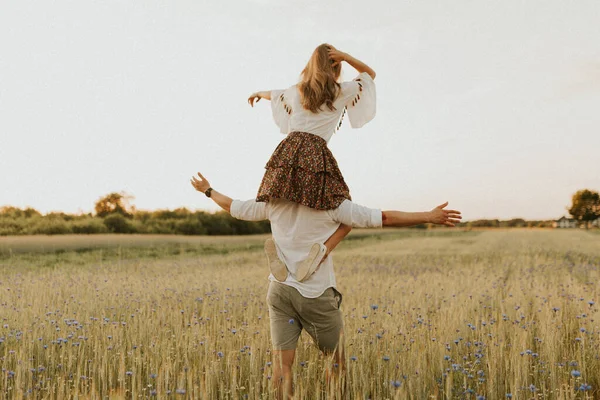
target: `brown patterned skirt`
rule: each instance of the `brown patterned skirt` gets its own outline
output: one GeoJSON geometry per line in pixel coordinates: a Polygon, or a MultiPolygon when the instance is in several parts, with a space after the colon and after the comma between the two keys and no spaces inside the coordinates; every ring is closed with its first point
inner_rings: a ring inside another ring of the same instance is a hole
{"type": "Polygon", "coordinates": [[[266,165],[266,171],[258,191],[256,200],[260,202],[267,202],[272,198],[279,198],[298,203],[317,210],[328,210],[337,208],[345,199],[351,200],[349,190],[339,169],[337,162],[329,149],[325,140],[319,136],[304,132],[291,132],[277,147],[266,165]]]}

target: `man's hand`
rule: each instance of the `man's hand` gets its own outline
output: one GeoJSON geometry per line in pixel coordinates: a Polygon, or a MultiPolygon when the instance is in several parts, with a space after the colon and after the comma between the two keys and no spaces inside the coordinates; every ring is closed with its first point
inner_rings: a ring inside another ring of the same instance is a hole
{"type": "Polygon", "coordinates": [[[446,202],[438,206],[429,212],[430,216],[428,222],[435,224],[444,225],[451,227],[455,227],[455,223],[459,223],[462,217],[460,212],[455,210],[443,210],[449,204],[446,202]]]}
{"type": "Polygon", "coordinates": [[[208,189],[211,187],[210,184],[203,175],[199,172],[197,174],[200,179],[197,179],[194,175],[190,181],[193,187],[198,191],[204,193],[208,189]]]}

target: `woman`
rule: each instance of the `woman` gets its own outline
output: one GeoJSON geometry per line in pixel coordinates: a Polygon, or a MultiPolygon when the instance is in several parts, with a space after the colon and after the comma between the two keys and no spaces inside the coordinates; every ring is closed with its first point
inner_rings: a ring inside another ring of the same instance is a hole
{"type": "MultiPolygon", "coordinates": [[[[285,90],[262,91],[254,93],[247,99],[251,106],[262,99],[270,100],[274,119],[281,132],[287,136],[276,149],[267,164],[265,173],[256,200],[263,203],[275,198],[289,200],[317,210],[334,210],[346,199],[351,200],[349,189],[327,144],[333,135],[340,127],[346,111],[352,128],[359,128],[374,118],[376,109],[375,72],[366,64],[328,44],[321,44],[314,51],[302,73],[300,82],[285,90]],[[359,75],[352,81],[339,83],[342,62],[346,62],[358,71],[359,75]]],[[[350,227],[342,225],[324,244],[315,243],[304,263],[299,267],[294,276],[290,276],[285,265],[285,257],[277,248],[277,244],[269,238],[264,245],[272,275],[279,281],[291,279],[301,282],[309,278],[322,261],[350,231],[350,227]]]]}

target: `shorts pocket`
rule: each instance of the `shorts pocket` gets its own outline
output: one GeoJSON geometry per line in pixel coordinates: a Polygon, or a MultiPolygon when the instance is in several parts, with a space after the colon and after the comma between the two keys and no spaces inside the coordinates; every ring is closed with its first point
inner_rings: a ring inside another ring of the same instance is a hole
{"type": "Polygon", "coordinates": [[[342,295],[337,289],[333,288],[332,289],[334,294],[334,298],[336,302],[337,306],[336,308],[339,309],[341,305],[343,297],[342,295]]]}

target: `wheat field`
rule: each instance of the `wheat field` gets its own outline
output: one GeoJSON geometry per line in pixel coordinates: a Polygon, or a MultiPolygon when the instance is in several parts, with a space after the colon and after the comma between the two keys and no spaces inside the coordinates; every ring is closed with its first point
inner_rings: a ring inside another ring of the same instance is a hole
{"type": "MultiPolygon", "coordinates": [[[[371,234],[355,233],[333,254],[338,288],[343,295],[347,372],[347,399],[600,399],[599,296],[600,236],[597,232],[536,230],[482,231],[478,232],[401,230],[371,234]]],[[[67,238],[0,239],[0,397],[11,399],[132,399],[137,398],[272,399],[269,327],[266,303],[267,270],[261,249],[264,236],[253,237],[164,240],[101,243],[90,236],[77,246],[67,238]]],[[[294,369],[296,399],[326,399],[325,372],[330,359],[321,356],[305,333],[299,342],[294,369]]]]}

